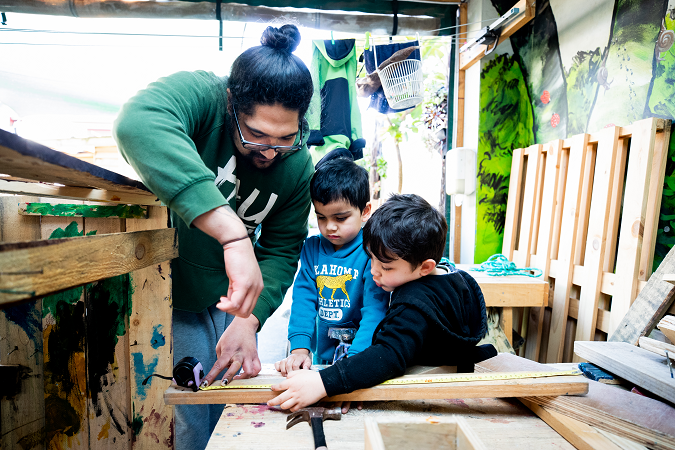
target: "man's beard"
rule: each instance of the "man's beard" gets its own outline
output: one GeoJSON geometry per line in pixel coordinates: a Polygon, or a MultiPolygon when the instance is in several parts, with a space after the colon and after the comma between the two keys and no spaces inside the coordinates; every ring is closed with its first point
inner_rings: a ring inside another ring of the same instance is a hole
{"type": "Polygon", "coordinates": [[[268,171],[277,166],[282,159],[282,155],[278,154],[271,161],[271,165],[264,167],[259,167],[255,162],[255,156],[259,154],[259,152],[253,151],[246,155],[242,153],[237,144],[238,132],[231,119],[228,123],[228,133],[233,142],[237,155],[237,160],[244,162],[253,168],[263,171],[268,171]]]}

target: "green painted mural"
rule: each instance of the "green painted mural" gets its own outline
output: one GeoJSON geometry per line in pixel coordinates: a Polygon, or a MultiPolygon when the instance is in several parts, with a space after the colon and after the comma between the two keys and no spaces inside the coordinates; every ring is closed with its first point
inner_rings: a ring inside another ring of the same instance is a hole
{"type": "Polygon", "coordinates": [[[476,233],[478,244],[475,251],[475,262],[483,262],[496,253],[501,253],[512,154],[513,149],[528,146],[534,142],[532,109],[519,63],[516,59],[507,55],[501,55],[488,63],[481,74],[479,141],[477,159],[478,165],[477,216],[484,219],[478,222],[476,233]]]}
{"type": "MultiPolygon", "coordinates": [[[[538,0],[536,17],[510,38],[514,60],[518,62],[526,89],[523,98],[530,98],[533,142],[543,143],[581,133],[597,131],[609,125],[626,126],[635,121],[650,117],[675,118],[675,51],[672,47],[675,40],[675,0],[538,0]]],[[[654,262],[656,267],[675,242],[675,140],[671,136],[654,262]]],[[[489,208],[480,207],[486,195],[477,197],[477,228],[475,263],[483,262],[491,253],[483,249],[497,249],[495,243],[503,239],[502,229],[494,228],[497,234],[480,231],[493,228],[495,211],[505,209],[506,195],[491,195],[489,208]]],[[[490,165],[500,168],[499,174],[508,177],[512,153],[503,151],[501,147],[490,148],[479,145],[478,194],[493,190],[494,177],[486,177],[480,166],[480,161],[490,161],[490,165]]],[[[480,140],[495,122],[492,110],[483,108],[487,95],[494,95],[494,84],[505,85],[511,75],[508,70],[502,74],[503,80],[495,79],[495,63],[484,63],[482,74],[490,81],[481,85],[480,140]]],[[[502,14],[513,6],[511,0],[490,0],[498,13],[502,14]]],[[[512,148],[528,145],[515,144],[512,148]]]]}
{"type": "Polygon", "coordinates": [[[147,208],[139,205],[94,205],[72,204],[62,204],[40,203],[39,202],[20,204],[20,210],[22,214],[31,215],[54,216],[76,217],[99,218],[108,218],[139,219],[148,217],[147,208]]]}

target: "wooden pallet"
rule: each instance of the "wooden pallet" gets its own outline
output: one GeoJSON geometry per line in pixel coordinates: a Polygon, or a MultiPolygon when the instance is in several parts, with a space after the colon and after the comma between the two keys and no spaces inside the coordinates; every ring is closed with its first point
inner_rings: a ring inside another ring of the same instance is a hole
{"type": "Polygon", "coordinates": [[[669,120],[649,118],[625,127],[608,127],[596,133],[578,135],[571,138],[514,150],[502,252],[520,267],[536,267],[542,270],[544,279],[551,283],[548,308],[530,308],[523,321],[526,340],[524,355],[530,359],[549,362],[569,361],[573,359],[572,345],[575,340],[603,340],[615,330],[651,274],[671,124],[669,120]]]}

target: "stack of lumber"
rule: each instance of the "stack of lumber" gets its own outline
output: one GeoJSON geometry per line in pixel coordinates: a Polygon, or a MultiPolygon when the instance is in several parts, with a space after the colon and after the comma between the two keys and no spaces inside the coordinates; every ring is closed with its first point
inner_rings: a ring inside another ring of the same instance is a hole
{"type": "MultiPolygon", "coordinates": [[[[589,381],[589,393],[583,396],[535,397],[524,398],[522,402],[578,448],[622,448],[615,443],[626,439],[652,449],[675,449],[675,409],[663,402],[593,381],[589,381]]],[[[476,371],[489,372],[512,371],[532,371],[551,370],[550,367],[508,354],[501,354],[496,357],[477,364],[476,371]]]]}
{"type": "Polygon", "coordinates": [[[567,139],[514,150],[511,172],[503,245],[503,253],[519,267],[534,267],[543,270],[543,278],[552,284],[547,307],[524,310],[521,333],[527,340],[521,354],[532,360],[553,363],[580,359],[573,354],[573,341],[605,340],[616,331],[631,305],[651,275],[671,123],[662,119],[650,118],[622,127],[609,127],[595,133],[577,135],[567,139]]]}

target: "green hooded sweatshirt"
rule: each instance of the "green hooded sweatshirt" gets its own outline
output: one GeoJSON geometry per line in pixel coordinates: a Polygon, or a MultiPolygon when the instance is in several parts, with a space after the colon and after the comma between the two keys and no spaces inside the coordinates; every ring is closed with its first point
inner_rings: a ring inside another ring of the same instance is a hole
{"type": "Polygon", "coordinates": [[[123,155],[148,187],[171,211],[172,224],[177,230],[179,241],[179,258],[172,261],[173,304],[176,309],[199,312],[219,301],[220,296],[227,294],[228,286],[222,248],[217,241],[190,224],[197,216],[228,203],[243,221],[254,244],[254,250],[263,276],[264,288],[252,313],[260,320],[260,327],[282,302],[286,291],[293,281],[302,244],[307,234],[307,220],[310,208],[309,184],[314,169],[306,146],[292,154],[276,156],[282,160],[271,168],[264,170],[256,168],[240,157],[232,139],[238,139],[237,130],[231,137],[227,109],[227,79],[218,77],[208,71],[177,73],[159,80],[138,93],[123,106],[114,126],[114,136],[123,155]]]}

